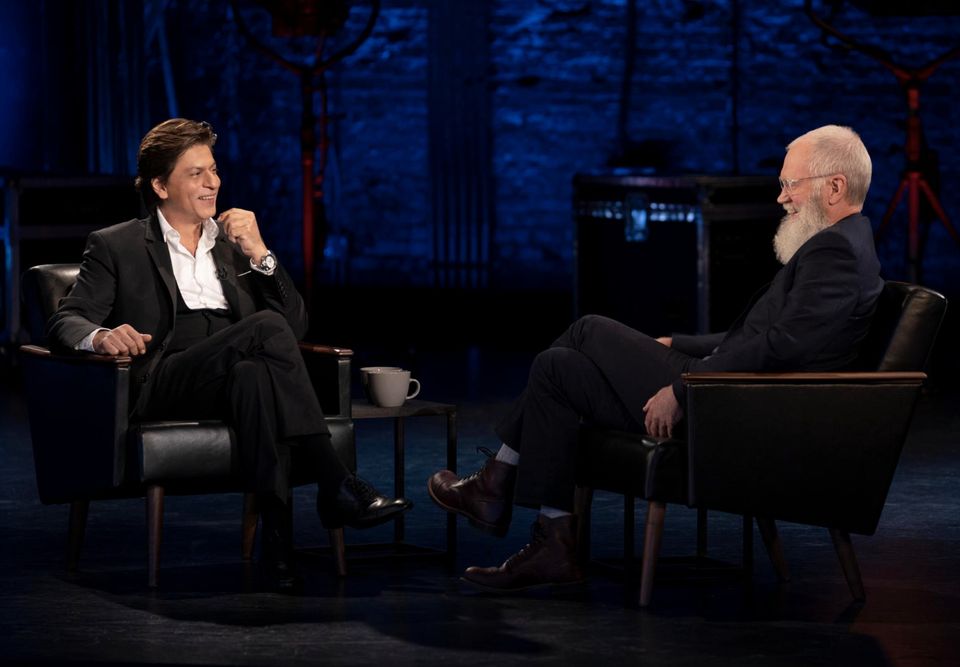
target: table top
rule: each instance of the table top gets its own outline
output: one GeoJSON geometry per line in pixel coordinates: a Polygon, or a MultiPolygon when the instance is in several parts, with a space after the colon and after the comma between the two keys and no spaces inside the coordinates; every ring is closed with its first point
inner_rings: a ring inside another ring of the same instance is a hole
{"type": "Polygon", "coordinates": [[[456,414],[457,405],[414,399],[407,400],[401,407],[381,407],[373,405],[364,399],[352,401],[352,418],[356,420],[361,419],[389,418],[456,414]]]}

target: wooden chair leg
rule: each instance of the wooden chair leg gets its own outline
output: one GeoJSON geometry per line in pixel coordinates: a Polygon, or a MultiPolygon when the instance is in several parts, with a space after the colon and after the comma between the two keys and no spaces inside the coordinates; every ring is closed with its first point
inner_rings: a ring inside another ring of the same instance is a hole
{"type": "Polygon", "coordinates": [[[164,493],[163,487],[156,485],[152,485],[147,488],[146,499],[148,535],[148,588],[158,588],[159,561],[162,532],[164,493]]]}
{"type": "Polygon", "coordinates": [[[576,487],[574,501],[574,512],[577,517],[577,556],[581,565],[588,564],[590,557],[591,510],[592,505],[593,489],[588,487],[576,487]]]}
{"type": "Polygon", "coordinates": [[[639,606],[644,607],[648,606],[652,595],[653,581],[656,563],[659,554],[666,508],[666,504],[658,501],[650,501],[648,505],[646,521],[642,563],[641,568],[641,583],[639,599],[639,606]]]}
{"type": "Polygon", "coordinates": [[[853,598],[858,601],[865,601],[865,593],[859,568],[849,533],[835,529],[829,529],[830,534],[849,588],[853,598]]]}
{"type": "Polygon", "coordinates": [[[781,582],[786,582],[790,581],[790,576],[788,566],[784,554],[782,542],[775,524],[774,520],[765,518],[758,517],[756,520],[761,537],[770,560],[778,577],[781,582]]]}
{"type": "Polygon", "coordinates": [[[347,575],[346,568],[344,533],[343,528],[338,528],[329,530],[329,536],[331,547],[331,552],[334,558],[337,576],[344,577],[347,575]]]}
{"type": "Polygon", "coordinates": [[[89,508],[89,500],[71,501],[68,530],[68,537],[66,559],[66,568],[68,572],[77,572],[80,554],[84,538],[89,508]]]}
{"type": "Polygon", "coordinates": [[[259,504],[256,494],[252,493],[245,493],[244,497],[242,523],[241,546],[241,556],[243,561],[251,561],[256,537],[259,517],[259,504]]]}

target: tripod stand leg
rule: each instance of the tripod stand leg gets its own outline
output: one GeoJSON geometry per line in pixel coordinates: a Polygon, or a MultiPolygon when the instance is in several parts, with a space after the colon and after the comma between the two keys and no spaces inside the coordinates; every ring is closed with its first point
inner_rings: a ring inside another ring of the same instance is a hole
{"type": "Polygon", "coordinates": [[[952,225],[943,208],[937,196],[927,182],[926,179],[921,176],[919,180],[919,184],[932,208],[954,240],[960,245],[960,236],[952,225]]]}
{"type": "Polygon", "coordinates": [[[908,204],[908,262],[910,269],[910,280],[914,283],[920,282],[921,266],[919,242],[919,188],[920,176],[919,172],[911,171],[908,175],[909,181],[908,204]]]}
{"type": "Polygon", "coordinates": [[[900,182],[898,188],[892,198],[882,219],[876,235],[878,241],[882,236],[895,211],[901,200],[904,191],[907,185],[908,181],[905,176],[900,182]]]}

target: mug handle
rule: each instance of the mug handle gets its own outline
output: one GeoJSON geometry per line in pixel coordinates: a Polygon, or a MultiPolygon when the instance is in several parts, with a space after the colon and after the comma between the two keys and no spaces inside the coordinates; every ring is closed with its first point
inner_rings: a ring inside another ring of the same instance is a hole
{"type": "Polygon", "coordinates": [[[419,394],[420,390],[420,383],[417,379],[411,378],[410,383],[416,385],[414,391],[406,396],[406,399],[410,399],[414,398],[419,394]]]}

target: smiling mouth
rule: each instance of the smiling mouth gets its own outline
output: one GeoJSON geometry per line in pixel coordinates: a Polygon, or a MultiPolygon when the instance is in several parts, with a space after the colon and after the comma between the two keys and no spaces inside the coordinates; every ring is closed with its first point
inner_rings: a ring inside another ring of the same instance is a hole
{"type": "Polygon", "coordinates": [[[202,201],[208,201],[216,199],[216,195],[204,195],[206,196],[201,196],[198,198],[202,201]]]}

